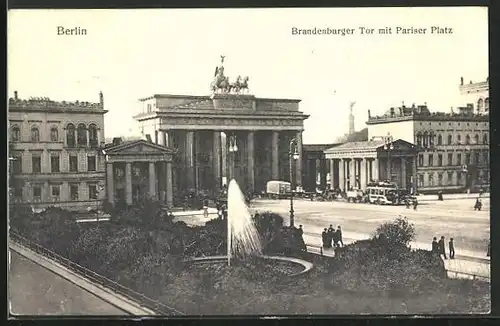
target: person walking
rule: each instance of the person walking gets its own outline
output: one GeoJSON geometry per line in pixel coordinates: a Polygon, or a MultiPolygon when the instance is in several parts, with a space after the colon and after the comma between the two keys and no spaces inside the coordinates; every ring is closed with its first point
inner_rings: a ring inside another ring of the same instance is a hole
{"type": "Polygon", "coordinates": [[[208,208],[208,200],[205,199],[203,202],[203,212],[204,218],[208,218],[209,217],[208,208]]]}
{"type": "Polygon", "coordinates": [[[327,228],[324,228],[324,231],[322,233],[322,238],[323,248],[328,248],[328,237],[327,228]]]}
{"type": "Polygon", "coordinates": [[[343,247],[344,246],[342,236],[342,230],[340,225],[339,225],[336,232],[337,234],[337,239],[340,244],[343,247]]]}
{"type": "Polygon", "coordinates": [[[328,234],[328,244],[327,248],[331,248],[333,244],[335,233],[335,228],[334,230],[332,223],[328,229],[327,236],[328,234]]]}
{"type": "Polygon", "coordinates": [[[307,247],[303,238],[304,231],[303,230],[303,225],[299,225],[298,233],[302,241],[302,249],[303,251],[307,251],[307,247]]]}
{"type": "Polygon", "coordinates": [[[438,243],[439,250],[439,254],[442,255],[443,255],[444,259],[447,259],[445,247],[445,237],[443,236],[441,236],[441,238],[438,243]]]}
{"type": "Polygon", "coordinates": [[[455,255],[454,243],[453,238],[450,238],[449,243],[449,255],[450,259],[454,259],[455,255]]]}
{"type": "Polygon", "coordinates": [[[479,197],[478,199],[477,197],[476,202],[474,206],[474,210],[481,211],[482,205],[481,199],[479,197]]]}
{"type": "Polygon", "coordinates": [[[413,209],[416,210],[417,210],[418,202],[419,201],[415,198],[413,201],[413,209]]]}
{"type": "Polygon", "coordinates": [[[437,239],[438,238],[434,237],[432,243],[432,252],[435,253],[439,253],[439,246],[437,240],[437,239]]]}

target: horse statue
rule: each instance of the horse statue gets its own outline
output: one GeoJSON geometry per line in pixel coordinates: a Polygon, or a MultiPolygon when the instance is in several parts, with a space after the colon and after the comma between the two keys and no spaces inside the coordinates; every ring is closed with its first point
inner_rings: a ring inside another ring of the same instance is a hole
{"type": "Polygon", "coordinates": [[[244,80],[239,84],[239,92],[240,90],[243,94],[244,92],[245,90],[248,94],[249,87],[248,89],[248,84],[249,78],[250,77],[246,76],[242,79],[244,80]]]}
{"type": "Polygon", "coordinates": [[[226,76],[221,82],[219,85],[219,89],[221,90],[221,93],[229,93],[231,89],[231,84],[229,80],[229,77],[226,76]]]}
{"type": "Polygon", "coordinates": [[[235,81],[235,82],[231,84],[230,90],[235,90],[233,91],[238,95],[241,89],[241,76],[238,76],[235,81]]]}

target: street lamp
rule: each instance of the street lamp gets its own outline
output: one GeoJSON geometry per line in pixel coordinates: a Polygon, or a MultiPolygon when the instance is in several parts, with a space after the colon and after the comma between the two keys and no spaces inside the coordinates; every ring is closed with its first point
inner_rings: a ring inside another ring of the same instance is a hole
{"type": "Polygon", "coordinates": [[[298,147],[297,140],[298,139],[294,138],[290,140],[289,147],[289,154],[290,176],[291,193],[290,198],[290,226],[294,228],[294,216],[293,199],[294,195],[293,178],[293,160],[295,160],[299,159],[300,155],[298,152],[297,147],[298,147]]]}
{"type": "Polygon", "coordinates": [[[461,170],[463,174],[464,172],[464,187],[468,194],[470,191],[470,190],[468,186],[469,168],[470,158],[471,153],[470,152],[471,149],[470,146],[466,146],[465,149],[465,159],[466,161],[464,165],[462,165],[462,169],[461,170]]]}
{"type": "Polygon", "coordinates": [[[390,154],[393,149],[394,149],[393,140],[393,136],[388,133],[388,134],[384,139],[384,148],[387,152],[388,175],[388,181],[391,182],[392,180],[392,167],[390,154]]]}
{"type": "Polygon", "coordinates": [[[234,155],[235,157],[237,150],[238,152],[237,141],[237,136],[233,134],[229,138],[229,146],[228,150],[231,154],[230,155],[231,159],[230,174],[229,183],[234,177],[234,168],[235,160],[234,155]]]}

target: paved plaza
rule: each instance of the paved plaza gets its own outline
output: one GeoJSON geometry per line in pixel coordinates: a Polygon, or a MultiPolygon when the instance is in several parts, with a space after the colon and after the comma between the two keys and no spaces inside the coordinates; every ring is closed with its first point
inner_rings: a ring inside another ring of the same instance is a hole
{"type": "Polygon", "coordinates": [[[8,281],[9,291],[10,313],[13,315],[69,315],[126,315],[125,312],[110,304],[71,282],[11,250],[11,263],[8,281]]]}

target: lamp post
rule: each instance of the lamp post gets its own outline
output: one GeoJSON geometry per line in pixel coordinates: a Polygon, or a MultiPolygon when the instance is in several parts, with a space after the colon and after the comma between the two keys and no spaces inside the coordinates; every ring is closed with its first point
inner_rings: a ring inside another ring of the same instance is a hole
{"type": "Polygon", "coordinates": [[[384,139],[384,148],[387,152],[388,175],[388,181],[391,182],[392,180],[392,168],[390,152],[394,149],[393,141],[393,137],[392,137],[389,132],[388,134],[384,139]]]}
{"type": "Polygon", "coordinates": [[[470,191],[468,185],[469,170],[470,156],[471,155],[470,150],[470,146],[467,145],[465,148],[465,161],[466,161],[464,165],[462,165],[462,171],[464,174],[464,187],[467,193],[471,192],[470,191]],[[469,153],[469,157],[468,155],[469,153]]]}
{"type": "Polygon", "coordinates": [[[234,172],[235,166],[234,168],[235,162],[235,157],[234,157],[238,151],[237,142],[237,137],[235,134],[231,134],[229,138],[229,146],[228,150],[230,154],[231,161],[229,174],[230,172],[229,179],[229,183],[234,177],[234,172]]]}
{"type": "Polygon", "coordinates": [[[300,156],[297,150],[297,140],[298,139],[294,138],[290,140],[289,147],[289,155],[290,177],[291,192],[290,197],[290,226],[294,228],[294,216],[293,199],[294,195],[293,178],[293,160],[297,160],[300,156]]]}

